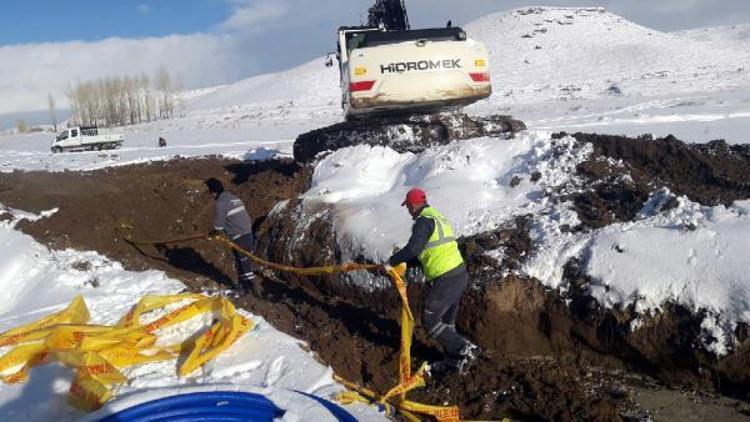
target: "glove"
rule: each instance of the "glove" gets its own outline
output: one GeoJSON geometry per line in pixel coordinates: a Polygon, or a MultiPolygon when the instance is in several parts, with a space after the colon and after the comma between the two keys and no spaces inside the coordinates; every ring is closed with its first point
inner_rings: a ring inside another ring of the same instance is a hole
{"type": "Polygon", "coordinates": [[[213,229],[209,231],[208,235],[210,238],[219,237],[223,236],[224,232],[221,230],[213,229]]]}
{"type": "Polygon", "coordinates": [[[397,265],[395,267],[388,264],[383,265],[384,270],[388,273],[392,271],[396,272],[400,277],[404,277],[407,267],[406,263],[405,262],[397,265]]]}

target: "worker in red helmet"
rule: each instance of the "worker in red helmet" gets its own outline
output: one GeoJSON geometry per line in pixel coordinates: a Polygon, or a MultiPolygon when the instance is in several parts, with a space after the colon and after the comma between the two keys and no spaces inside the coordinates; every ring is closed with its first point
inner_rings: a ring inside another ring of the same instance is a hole
{"type": "Polygon", "coordinates": [[[424,304],[423,325],[430,337],[435,339],[444,347],[444,359],[430,364],[430,374],[434,377],[441,377],[463,367],[474,355],[476,347],[456,331],[455,323],[461,299],[468,284],[468,275],[452,229],[446,218],[427,203],[426,193],[422,189],[415,188],[408,191],[401,206],[406,206],[414,221],[411,237],[406,245],[389,258],[387,265],[391,267],[418,259],[420,263],[427,282],[424,290],[424,304]]]}

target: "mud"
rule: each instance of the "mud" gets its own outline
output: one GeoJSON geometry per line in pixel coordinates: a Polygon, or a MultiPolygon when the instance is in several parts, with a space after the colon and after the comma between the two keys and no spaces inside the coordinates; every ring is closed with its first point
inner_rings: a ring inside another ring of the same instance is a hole
{"type": "MultiPolygon", "coordinates": [[[[584,177],[586,185],[593,188],[573,197],[580,219],[589,227],[601,227],[614,222],[632,220],[653,191],[665,186],[678,196],[685,195],[692,201],[711,206],[722,204],[728,205],[737,200],[750,198],[750,145],[728,145],[725,141],[719,140],[704,144],[686,144],[672,136],[654,139],[648,135],[637,138],[618,136],[576,133],[572,135],[579,141],[592,144],[595,152],[591,159],[579,165],[578,174],[584,177]]],[[[562,137],[565,132],[553,136],[562,137]]]]}
{"type": "Polygon", "coordinates": [[[162,248],[148,247],[137,248],[124,240],[123,225],[133,226],[132,236],[137,239],[170,239],[210,230],[213,198],[206,192],[203,182],[207,177],[216,177],[223,181],[226,188],[238,194],[256,220],[256,225],[262,224],[266,215],[277,202],[295,195],[308,185],[308,174],[291,161],[266,161],[255,164],[214,158],[201,159],[181,159],[165,162],[112,168],[91,172],[46,173],[42,172],[15,172],[0,175],[0,204],[33,212],[59,208],[58,213],[34,223],[21,222],[20,229],[55,249],[71,248],[96,251],[122,262],[126,268],[134,270],[159,269],[189,282],[192,286],[221,284],[232,285],[234,276],[230,252],[217,249],[205,240],[185,245],[181,244],[162,248]]]}
{"type": "MultiPolygon", "coordinates": [[[[640,397],[645,389],[677,400],[682,391],[719,392],[750,401],[750,328],[739,325],[736,353],[718,361],[699,347],[700,317],[678,306],[668,307],[636,332],[628,330],[632,309],[603,310],[585,292],[586,280],[571,261],[565,275],[571,287],[565,295],[545,289],[538,281],[514,275],[535,247],[528,233],[534,217],[523,215],[496,230],[460,240],[472,281],[457,322],[460,329],[484,350],[467,374],[434,383],[410,396],[429,403],[458,403],[468,419],[494,419],[505,416],[526,420],[641,420],[652,415],[640,397]],[[502,249],[502,264],[486,252],[502,249]]],[[[132,225],[134,237],[145,239],[174,238],[209,230],[212,202],[201,182],[208,177],[217,177],[244,200],[256,223],[259,251],[269,259],[299,266],[331,264],[342,260],[330,224],[330,210],[305,208],[296,197],[309,186],[310,169],[285,160],[254,163],[208,158],[112,168],[93,172],[0,174],[0,204],[33,212],[59,207],[57,214],[33,223],[22,223],[20,228],[51,247],[95,250],[121,262],[129,269],[161,269],[195,289],[220,289],[234,281],[232,254],[204,240],[165,248],[135,247],[123,240],[122,224],[132,225]]],[[[382,392],[396,384],[399,335],[399,300],[393,289],[360,289],[351,280],[327,277],[305,279],[264,272],[262,297],[246,296],[236,298],[237,304],[266,318],[279,329],[304,340],[337,374],[382,392]]],[[[575,198],[584,226],[594,227],[632,219],[652,191],[662,185],[707,205],[746,197],[743,170],[748,154],[744,147],[722,147],[719,143],[690,147],[672,140],[654,141],[576,134],[577,139],[594,144],[596,154],[577,169],[592,189],[575,198]],[[626,142],[656,142],[652,145],[631,146],[626,142]]],[[[427,339],[418,324],[413,350],[414,365],[439,357],[434,343],[427,339]]],[[[421,314],[421,285],[417,280],[408,286],[415,316],[421,314]]],[[[369,274],[370,279],[388,285],[383,275],[369,274]]],[[[741,418],[742,404],[726,411],[741,418]]]]}

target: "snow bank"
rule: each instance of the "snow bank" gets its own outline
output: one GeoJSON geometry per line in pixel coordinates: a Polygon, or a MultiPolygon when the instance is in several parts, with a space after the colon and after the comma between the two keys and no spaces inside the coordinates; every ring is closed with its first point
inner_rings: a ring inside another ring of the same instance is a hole
{"type": "MultiPolygon", "coordinates": [[[[715,340],[706,345],[718,355],[726,354],[737,322],[750,323],[750,274],[747,267],[750,262],[750,201],[741,201],[728,208],[723,206],[705,207],[681,197],[676,208],[654,215],[645,215],[634,223],[612,225],[595,233],[586,252],[585,271],[594,279],[590,287],[592,295],[602,304],[608,307],[634,303],[638,312],[652,312],[667,302],[680,304],[694,311],[706,310],[716,322],[703,324],[715,340]]],[[[666,196],[662,191],[652,201],[666,196]]]]}
{"type": "MultiPolygon", "coordinates": [[[[40,218],[0,207],[0,214],[13,214],[11,221],[0,221],[0,288],[4,293],[0,306],[0,333],[62,309],[77,295],[83,295],[91,313],[91,324],[114,324],[145,294],[171,294],[183,291],[184,285],[159,271],[133,272],[125,271],[120,264],[94,252],[52,251],[12,228],[20,218],[40,218]]],[[[318,363],[312,355],[300,347],[301,342],[276,330],[260,317],[239,310],[256,323],[256,327],[224,353],[188,377],[178,378],[176,361],[152,363],[130,368],[124,371],[130,382],[115,389],[119,396],[175,386],[229,384],[253,387],[268,393],[277,405],[304,421],[306,414],[321,414],[319,410],[311,410],[309,399],[291,400],[284,390],[295,390],[327,398],[343,388],[333,381],[331,369],[318,363]]],[[[73,371],[57,364],[49,364],[32,369],[29,380],[25,384],[10,385],[0,384],[0,412],[5,420],[43,421],[50,420],[74,420],[84,415],[66,403],[67,392],[73,379],[73,371]]],[[[186,338],[206,323],[200,317],[186,323],[165,329],[160,334],[160,342],[186,338]]],[[[347,406],[348,411],[363,420],[384,420],[383,416],[366,405],[347,406]]],[[[0,348],[0,354],[6,353],[10,347],[0,348]]]]}
{"type": "Polygon", "coordinates": [[[546,132],[527,132],[512,140],[481,138],[429,149],[417,155],[409,153],[400,154],[386,147],[372,147],[364,145],[338,150],[321,161],[314,172],[312,187],[305,195],[306,201],[321,201],[334,205],[335,225],[341,246],[352,256],[362,255],[377,262],[386,260],[393,248],[404,243],[410,235],[411,218],[405,208],[400,206],[407,191],[414,186],[426,189],[429,202],[449,219],[459,236],[467,236],[489,230],[517,215],[546,212],[554,214],[560,224],[570,224],[574,215],[566,211],[567,204],[550,204],[545,193],[566,183],[574,172],[575,165],[585,159],[591,151],[588,145],[581,146],[571,137],[555,140],[546,132]]]}
{"type": "MultiPolygon", "coordinates": [[[[386,260],[394,248],[403,245],[410,235],[412,219],[400,204],[409,188],[420,187],[426,190],[429,203],[446,215],[460,236],[468,236],[492,230],[509,223],[518,215],[533,214],[530,234],[535,250],[518,273],[540,280],[546,286],[565,292],[567,287],[562,271],[571,258],[582,259],[585,271],[593,278],[589,292],[605,307],[622,307],[634,303],[639,313],[649,313],[669,302],[683,305],[694,311],[707,310],[709,317],[704,325],[709,349],[720,355],[730,351],[737,322],[750,322],[750,274],[746,271],[750,256],[750,201],[739,202],[730,207],[705,207],[678,197],[678,207],[662,212],[657,212],[672,195],[667,191],[656,192],[646,204],[635,222],[615,224],[593,231],[570,231],[563,228],[579,225],[578,218],[570,203],[555,201],[557,191],[569,193],[581,188],[581,181],[575,178],[575,167],[591,154],[590,144],[580,144],[571,137],[554,140],[545,132],[526,132],[511,140],[480,138],[432,148],[420,154],[398,153],[386,147],[357,146],[336,151],[320,162],[314,171],[312,187],[304,196],[308,203],[321,201],[332,206],[333,222],[344,259],[360,256],[379,262],[386,260]]],[[[503,251],[493,251],[491,256],[502,261],[503,251]]]]}

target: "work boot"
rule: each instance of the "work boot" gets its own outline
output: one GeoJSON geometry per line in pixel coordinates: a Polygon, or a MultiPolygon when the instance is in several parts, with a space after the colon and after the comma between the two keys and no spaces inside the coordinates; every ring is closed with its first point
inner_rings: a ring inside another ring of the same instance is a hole
{"type": "Polygon", "coordinates": [[[459,369],[457,365],[458,361],[454,359],[450,358],[445,358],[445,359],[428,364],[427,371],[429,375],[431,380],[438,382],[459,369]]]}

